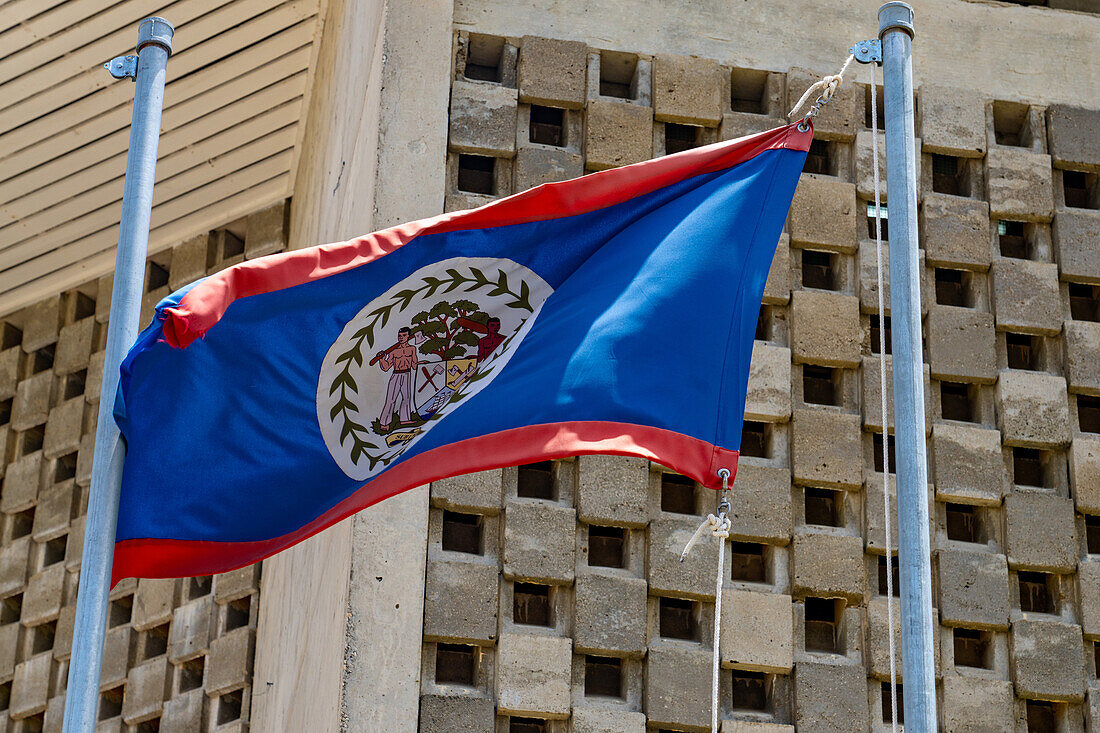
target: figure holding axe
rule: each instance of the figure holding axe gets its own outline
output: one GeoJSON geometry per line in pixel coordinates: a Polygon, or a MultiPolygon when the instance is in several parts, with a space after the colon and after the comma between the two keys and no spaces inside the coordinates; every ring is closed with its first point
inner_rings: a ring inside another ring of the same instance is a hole
{"type": "Polygon", "coordinates": [[[411,335],[409,327],[402,327],[398,332],[396,343],[375,355],[369,363],[371,367],[377,363],[385,371],[392,370],[387,389],[386,399],[379,418],[380,427],[384,432],[389,430],[394,410],[397,409],[401,425],[412,425],[411,413],[413,406],[413,384],[419,360],[415,346],[410,341],[411,335]]]}

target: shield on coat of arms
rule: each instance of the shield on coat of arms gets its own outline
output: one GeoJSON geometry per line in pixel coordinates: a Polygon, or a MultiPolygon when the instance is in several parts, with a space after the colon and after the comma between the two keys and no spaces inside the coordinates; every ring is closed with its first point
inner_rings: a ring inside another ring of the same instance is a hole
{"type": "Polygon", "coordinates": [[[446,385],[449,387],[454,388],[472,374],[478,363],[476,358],[462,358],[460,359],[450,359],[445,361],[446,385]]]}

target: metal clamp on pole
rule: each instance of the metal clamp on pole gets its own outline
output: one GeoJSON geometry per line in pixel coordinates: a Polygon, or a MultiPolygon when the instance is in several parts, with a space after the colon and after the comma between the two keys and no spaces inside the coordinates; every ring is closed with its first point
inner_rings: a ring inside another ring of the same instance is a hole
{"type": "Polygon", "coordinates": [[[917,189],[911,42],[914,32],[912,7],[903,2],[887,2],[879,10],[885,113],[887,188],[890,224],[890,294],[891,298],[897,476],[903,690],[906,729],[923,733],[937,730],[930,560],[929,521],[921,335],[917,229],[917,189]]]}
{"type": "Polygon", "coordinates": [[[121,56],[104,65],[115,78],[134,78],[135,96],[125,180],[100,403],[97,424],[91,486],[80,575],[73,643],[68,678],[63,731],[67,733],[93,733],[96,724],[100,681],[121,481],[125,448],[113,416],[114,398],[118,387],[121,362],[136,338],[142,295],[167,62],[172,50],[173,25],[162,18],[143,19],[138,28],[137,56],[121,56]]]}

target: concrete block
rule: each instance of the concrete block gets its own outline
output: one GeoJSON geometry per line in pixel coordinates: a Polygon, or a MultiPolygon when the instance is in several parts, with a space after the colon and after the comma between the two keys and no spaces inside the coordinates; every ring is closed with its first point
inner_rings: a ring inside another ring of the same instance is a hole
{"type": "Polygon", "coordinates": [[[503,571],[506,578],[546,582],[570,583],[573,579],[575,563],[575,533],[576,511],[553,504],[536,501],[508,501],[505,512],[504,564],[503,571]]]}
{"type": "Polygon", "coordinates": [[[1000,373],[997,383],[996,396],[998,404],[998,425],[1003,435],[1004,444],[1010,446],[1035,447],[1047,447],[1067,444],[1070,439],[1068,405],[1065,379],[1061,377],[1042,373],[1009,370],[1000,373]]]}
{"type": "Polygon", "coordinates": [[[1030,333],[1056,336],[1062,327],[1063,306],[1059,288],[1057,268],[1055,264],[1008,258],[997,258],[992,265],[993,303],[998,327],[1030,333]]]}
{"type": "Polygon", "coordinates": [[[1079,561],[1077,569],[1077,582],[1079,594],[1080,612],[1080,618],[1083,632],[1086,637],[1095,638],[1100,637],[1100,560],[1092,558],[1086,558],[1079,561]]]}
{"type": "Polygon", "coordinates": [[[1015,703],[1011,681],[972,676],[945,675],[943,679],[943,729],[945,733],[1001,733],[1015,729],[1015,703]]]}
{"type": "Polygon", "coordinates": [[[139,579],[138,588],[134,596],[131,624],[136,630],[143,631],[172,621],[175,596],[176,581],[172,579],[139,579]]]}
{"type": "Polygon", "coordinates": [[[721,722],[720,733],[795,733],[794,726],[775,723],[762,722],[745,720],[724,720],[721,722]]]}
{"type": "Polygon", "coordinates": [[[47,706],[52,656],[48,651],[32,657],[17,665],[11,688],[11,694],[8,712],[16,720],[44,712],[47,706]]]}
{"type": "Polygon", "coordinates": [[[63,563],[56,563],[30,577],[23,597],[21,621],[26,627],[34,626],[54,620],[60,612],[64,591],[66,570],[63,563]]]}
{"type": "Polygon", "coordinates": [[[65,561],[65,566],[68,571],[78,571],[81,563],[84,538],[84,532],[86,521],[86,515],[82,515],[73,520],[70,526],[70,530],[66,546],[65,561]]]}
{"type": "Polygon", "coordinates": [[[1019,697],[1068,702],[1082,702],[1084,695],[1084,660],[1081,652],[1083,643],[1081,626],[1049,620],[1021,619],[1013,622],[1010,639],[1012,656],[1015,662],[1014,677],[1016,693],[1019,697]]]}
{"type": "Polygon", "coordinates": [[[991,218],[1041,222],[1050,221],[1053,210],[1052,170],[1050,156],[1022,148],[993,146],[987,153],[986,166],[987,199],[990,205],[991,218]]]}
{"type": "Polygon", "coordinates": [[[1005,491],[1007,479],[1002,455],[999,431],[951,423],[937,423],[933,429],[932,450],[933,475],[937,496],[942,500],[991,505],[998,505],[1005,491]]]}
{"type": "Polygon", "coordinates": [[[586,86],[587,46],[584,42],[555,40],[532,36],[524,36],[520,50],[517,70],[519,101],[528,103],[578,109],[584,106],[586,86]]]}
{"type": "Polygon", "coordinates": [[[724,112],[719,128],[719,140],[724,141],[743,137],[768,131],[787,123],[784,119],[769,117],[759,114],[739,112],[724,112]]]}
{"type": "Polygon", "coordinates": [[[63,733],[63,719],[65,703],[65,696],[63,692],[49,699],[43,721],[42,733],[63,733]]]}
{"type": "Polygon", "coordinates": [[[4,475],[3,491],[0,495],[0,511],[10,514],[25,511],[36,503],[42,481],[42,456],[39,451],[20,458],[7,465],[4,475]]]}
{"type": "Polygon", "coordinates": [[[25,536],[0,547],[0,596],[5,597],[18,592],[24,588],[27,576],[29,555],[31,540],[30,536],[25,536]]]}
{"type": "Polygon", "coordinates": [[[252,669],[254,654],[254,630],[243,626],[211,641],[205,674],[205,689],[208,695],[218,694],[242,688],[248,685],[252,669]]]}
{"type": "MultiPolygon", "coordinates": [[[[864,314],[878,314],[878,292],[877,249],[875,241],[863,239],[859,243],[858,261],[859,295],[861,309],[864,314]]],[[[921,315],[927,314],[929,307],[935,302],[933,277],[930,271],[925,268],[925,253],[922,249],[918,253],[918,269],[920,273],[921,303],[921,315]]],[[[885,290],[884,306],[886,315],[890,316],[891,306],[889,288],[890,284],[889,265],[889,242],[883,242],[883,278],[885,290]]]]}
{"type": "Polygon", "coordinates": [[[1052,231],[1052,241],[1060,273],[1062,278],[1078,282],[1100,283],[1100,258],[1095,257],[1095,243],[1100,240],[1100,212],[1075,209],[1059,209],[1054,216],[1052,231]]]}
{"type": "Polygon", "coordinates": [[[1070,392],[1100,395],[1100,350],[1100,323],[1080,321],[1066,321],[1064,325],[1064,368],[1070,392]]]}
{"type": "Polygon", "coordinates": [[[503,633],[500,637],[497,649],[496,701],[499,713],[518,715],[537,713],[554,718],[568,717],[571,708],[570,685],[571,680],[572,644],[571,639],[530,634],[503,633]]]}
{"type": "Polygon", "coordinates": [[[32,536],[35,542],[43,543],[68,533],[73,513],[74,495],[74,484],[71,480],[55,486],[43,493],[37,504],[32,527],[32,536]]]}
{"type": "Polygon", "coordinates": [[[956,196],[927,192],[924,197],[919,217],[920,236],[929,265],[985,270],[989,267],[991,258],[989,206],[987,202],[956,196]]]}
{"type": "Polygon", "coordinates": [[[572,717],[573,725],[573,733],[645,733],[646,718],[643,713],[620,710],[578,708],[574,708],[572,717]]]}
{"type": "Polygon", "coordinates": [[[724,666],[769,673],[788,674],[793,666],[793,609],[791,596],[773,593],[724,589],[722,601],[722,622],[720,644],[721,660],[724,666]]]}
{"type": "MultiPolygon", "coordinates": [[[[289,223],[289,206],[284,199],[248,216],[246,222],[245,245],[245,259],[253,259],[281,251],[287,247],[289,223]]],[[[175,252],[173,252],[172,270],[175,270],[175,252]]]]}
{"type": "Polygon", "coordinates": [[[640,162],[651,158],[653,154],[653,109],[635,104],[600,99],[588,101],[585,130],[585,145],[586,165],[589,170],[602,170],[640,162]]]}
{"type": "Polygon", "coordinates": [[[103,655],[103,664],[100,681],[100,691],[110,689],[124,683],[127,677],[130,661],[132,630],[128,625],[108,629],[105,639],[103,655]]]}
{"type": "MultiPolygon", "coordinates": [[[[885,554],[886,548],[885,533],[884,488],[883,475],[879,473],[869,474],[864,490],[864,537],[867,550],[885,554]]],[[[891,509],[890,516],[891,544],[896,551],[898,537],[897,512],[896,476],[891,475],[885,487],[889,492],[891,509]]]]}
{"type": "Polygon", "coordinates": [[[60,323],[60,297],[56,295],[33,304],[26,309],[24,318],[22,348],[27,353],[31,353],[56,342],[59,333],[60,323]]]}
{"type": "Polygon", "coordinates": [[[17,623],[10,623],[0,627],[0,682],[7,682],[12,680],[21,646],[21,625],[17,623]]]}
{"type": "Polygon", "coordinates": [[[791,416],[791,349],[760,341],[753,344],[746,398],[745,419],[769,422],[785,422],[791,416]]]}
{"type": "Polygon", "coordinates": [[[22,353],[20,347],[13,347],[0,352],[0,399],[9,399],[15,395],[18,381],[20,364],[22,353]]]}
{"type": "Polygon", "coordinates": [[[659,55],[654,59],[654,78],[653,82],[655,119],[659,121],[716,127],[721,120],[724,108],[722,71],[714,60],[691,56],[659,55]]]}
{"type": "Polygon", "coordinates": [[[802,174],[791,205],[789,223],[790,240],[792,244],[851,253],[857,249],[859,237],[858,232],[859,215],[854,184],[843,182],[831,177],[802,174]]]}
{"type": "Polygon", "coordinates": [[[46,424],[43,445],[43,454],[45,458],[55,458],[76,451],[79,447],[82,432],[85,401],[82,395],[65,402],[51,410],[46,424]]]}
{"type": "Polygon", "coordinates": [[[91,403],[99,401],[104,367],[105,351],[101,351],[93,354],[90,358],[84,393],[86,400],[91,403]]]}
{"type": "Polygon", "coordinates": [[[764,304],[784,305],[789,301],[791,288],[790,277],[790,258],[789,235],[784,232],[780,237],[771,264],[762,300],[764,304]]]}
{"type": "Polygon", "coordinates": [[[201,729],[205,708],[206,697],[202,689],[196,689],[172,697],[164,703],[159,733],[192,733],[201,729]]]}
{"type": "Polygon", "coordinates": [[[452,84],[451,94],[448,143],[451,150],[461,152],[509,158],[515,151],[517,116],[517,90],[498,85],[455,80],[452,84]]]}
{"type": "Polygon", "coordinates": [[[19,431],[24,430],[42,423],[46,421],[49,411],[51,390],[54,378],[52,372],[48,370],[22,380],[18,385],[12,408],[11,429],[19,431]]]}
{"type": "Polygon", "coordinates": [[[996,378],[996,339],[993,314],[966,308],[942,305],[932,305],[926,321],[927,344],[931,374],[933,378],[957,381],[992,383],[996,378]]]}
{"type": "Polygon", "coordinates": [[[213,586],[215,601],[223,604],[249,595],[259,590],[260,563],[216,575],[213,579],[213,586]]]}
{"type": "Polygon", "coordinates": [[[696,646],[661,644],[650,647],[647,663],[645,706],[649,725],[705,727],[710,723],[711,674],[712,652],[696,646]]]}
{"type": "MultiPolygon", "coordinates": [[[[870,678],[888,682],[890,678],[889,633],[889,615],[885,596],[868,600],[866,629],[867,643],[863,654],[868,657],[870,678]]],[[[900,605],[895,598],[893,612],[895,642],[897,646],[895,659],[898,682],[902,683],[903,675],[901,660],[900,642],[901,638],[900,605]]],[[[936,646],[936,658],[940,655],[936,646]]]]}
{"type": "Polygon", "coordinates": [[[580,154],[567,149],[523,146],[519,148],[515,156],[514,191],[520,192],[542,184],[578,178],[584,174],[584,161],[580,154]]]}
{"type": "Polygon", "coordinates": [[[85,318],[61,329],[55,354],[53,369],[55,374],[68,374],[87,368],[93,345],[96,324],[94,319],[85,318]]]}
{"type": "Polygon", "coordinates": [[[717,561],[717,542],[699,542],[682,564],[679,560],[683,549],[700,522],[694,517],[661,513],[651,521],[648,534],[647,562],[648,578],[651,592],[670,593],[702,599],[713,599],[715,588],[715,569],[717,561]]]}
{"type": "Polygon", "coordinates": [[[170,630],[168,651],[169,659],[173,664],[178,664],[201,655],[207,651],[212,633],[213,617],[213,605],[209,596],[205,596],[175,609],[170,630]]]}
{"type": "Polygon", "coordinates": [[[497,614],[499,589],[497,564],[441,560],[432,558],[427,563],[425,590],[424,631],[425,637],[472,642],[495,640],[497,633],[497,614]]]}
{"type": "Polygon", "coordinates": [[[618,656],[624,653],[631,655],[644,655],[646,648],[646,617],[647,583],[643,578],[587,573],[576,577],[574,616],[574,642],[577,653],[587,653],[618,656]]]}
{"type": "Polygon", "coordinates": [[[791,298],[791,354],[795,361],[828,366],[853,367],[860,365],[860,351],[859,303],[856,297],[837,293],[820,291],[794,291],[791,298]]]}
{"type": "Polygon", "coordinates": [[[1077,510],[1081,512],[1100,514],[1100,439],[1077,435],[1069,448],[1069,469],[1072,492],[1077,510]]]}
{"type": "Polygon", "coordinates": [[[762,466],[744,462],[739,465],[732,490],[731,536],[738,540],[748,540],[785,545],[789,541],[792,527],[792,516],[790,482],[790,471],[785,467],[762,466]]]}
{"type": "Polygon", "coordinates": [[[797,409],[793,411],[792,428],[792,463],[794,480],[799,483],[856,490],[863,484],[860,416],[819,409],[797,409]]]}
{"type": "Polygon", "coordinates": [[[795,705],[794,723],[798,729],[811,730],[816,733],[841,732],[862,733],[870,729],[865,672],[863,666],[847,665],[834,665],[803,661],[799,661],[794,673],[795,705]]]}
{"type": "MultiPolygon", "coordinates": [[[[857,131],[862,129],[864,118],[864,89],[858,84],[842,84],[837,89],[833,97],[814,121],[815,138],[847,142],[852,141],[857,131]]],[[[828,74],[836,72],[822,70],[814,71],[796,67],[788,69],[787,78],[787,103],[783,108],[784,113],[790,110],[808,88],[828,74]]],[[[810,101],[798,114],[805,114],[816,95],[810,101]]]]}
{"type": "Polygon", "coordinates": [[[440,695],[423,695],[420,700],[419,733],[449,733],[453,731],[464,731],[490,733],[495,730],[495,708],[493,700],[485,697],[440,695]]]}
{"type": "Polygon", "coordinates": [[[938,555],[939,605],[941,621],[944,625],[1004,629],[1008,627],[1009,602],[1008,566],[1004,555],[956,550],[940,550],[938,555]]]}
{"type": "Polygon", "coordinates": [[[648,506],[649,463],[646,459],[619,456],[592,455],[577,457],[577,515],[579,520],[589,523],[643,527],[647,524],[649,515],[648,506]]]}
{"type": "Polygon", "coordinates": [[[54,657],[60,661],[67,660],[71,654],[72,641],[75,625],[76,608],[74,604],[62,608],[58,616],[55,632],[55,638],[53,651],[54,657]]]}
{"type": "Polygon", "coordinates": [[[433,504],[449,510],[460,511],[474,511],[491,515],[497,514],[500,510],[502,487],[502,468],[492,470],[460,475],[432,482],[430,491],[433,504]]]}
{"type": "MultiPolygon", "coordinates": [[[[876,432],[882,432],[881,389],[881,375],[880,356],[862,356],[861,365],[861,376],[862,412],[863,424],[866,429],[876,432]]],[[[892,356],[886,355],[887,386],[887,422],[891,433],[894,427],[894,416],[893,373],[892,356]]],[[[922,365],[923,374],[925,405],[925,427],[926,433],[932,430],[932,411],[930,371],[928,365],[922,365]]]]}
{"type": "Polygon", "coordinates": [[[1075,537],[1075,517],[1073,501],[1045,491],[1016,491],[1005,497],[1004,506],[1006,537],[1006,548],[1009,564],[1015,568],[1060,572],[1071,571],[1076,567],[1077,545],[1075,537]]]}
{"type": "MultiPolygon", "coordinates": [[[[862,198],[873,202],[875,193],[873,164],[875,165],[872,133],[868,130],[858,130],[855,137],[855,179],[857,194],[862,198]]],[[[881,201],[885,203],[888,199],[888,191],[886,171],[885,132],[880,131],[878,142],[879,192],[881,201]]],[[[916,158],[916,180],[921,181],[921,158],[919,153],[916,158]]],[[[916,151],[921,151],[921,141],[918,137],[915,141],[915,147],[916,151]]]]}
{"type": "Polygon", "coordinates": [[[815,596],[835,598],[843,598],[851,604],[858,604],[863,595],[866,584],[863,556],[863,543],[861,537],[813,533],[804,533],[794,535],[792,547],[792,590],[795,596],[815,596]]]}
{"type": "Polygon", "coordinates": [[[172,249],[172,253],[169,274],[169,286],[173,291],[206,275],[209,240],[209,233],[203,233],[187,240],[172,249]]]}
{"type": "Polygon", "coordinates": [[[1051,157],[1059,167],[1078,168],[1096,171],[1100,170],[1100,144],[1095,133],[1100,127],[1100,110],[1075,107],[1059,104],[1049,106],[1047,113],[1047,124],[1051,157]]]}
{"type": "Polygon", "coordinates": [[[163,710],[164,700],[171,692],[171,678],[169,672],[169,663],[165,657],[158,657],[130,670],[125,689],[121,716],[126,723],[134,725],[160,716],[163,710]]]}
{"type": "Polygon", "coordinates": [[[977,93],[948,87],[922,84],[920,88],[920,102],[917,118],[917,128],[923,142],[923,152],[966,157],[980,157],[986,148],[986,126],[984,101],[977,93]]]}

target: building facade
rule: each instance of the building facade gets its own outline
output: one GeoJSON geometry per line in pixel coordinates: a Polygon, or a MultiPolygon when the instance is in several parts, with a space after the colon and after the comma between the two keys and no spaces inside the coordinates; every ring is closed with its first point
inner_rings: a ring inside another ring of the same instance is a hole
{"type": "MultiPolygon", "coordinates": [[[[682,565],[678,556],[702,517],[714,510],[715,494],[644,460],[591,456],[460,476],[392,498],[257,566],[203,579],[122,581],[112,592],[98,731],[469,731],[574,733],[709,730],[717,545],[707,538],[682,565]]],[[[143,317],[172,289],[237,262],[484,203],[525,189],[775,127],[812,81],[838,69],[852,43],[875,35],[877,3],[826,0],[682,4],[604,0],[523,5],[493,0],[222,2],[183,1],[157,11],[179,26],[169,74],[143,317]]],[[[938,711],[943,731],[1100,731],[1100,71],[1100,9],[1093,0],[1026,2],[914,1],[925,376],[938,711]]],[[[887,578],[897,571],[885,544],[883,455],[894,443],[880,416],[879,360],[889,360],[889,312],[878,312],[873,218],[870,68],[854,67],[823,114],[769,276],[757,329],[722,591],[720,714],[724,732],[861,731],[889,729],[887,578]]],[[[131,87],[101,78],[100,63],[131,48],[137,20],[153,11],[133,1],[112,6],[16,2],[0,11],[0,206],[0,427],[5,447],[0,515],[0,717],[11,731],[60,730],[86,512],[131,87]],[[81,22],[52,31],[61,10],[81,22]]],[[[675,335],[685,349],[707,349],[705,335],[675,335]]]]}

